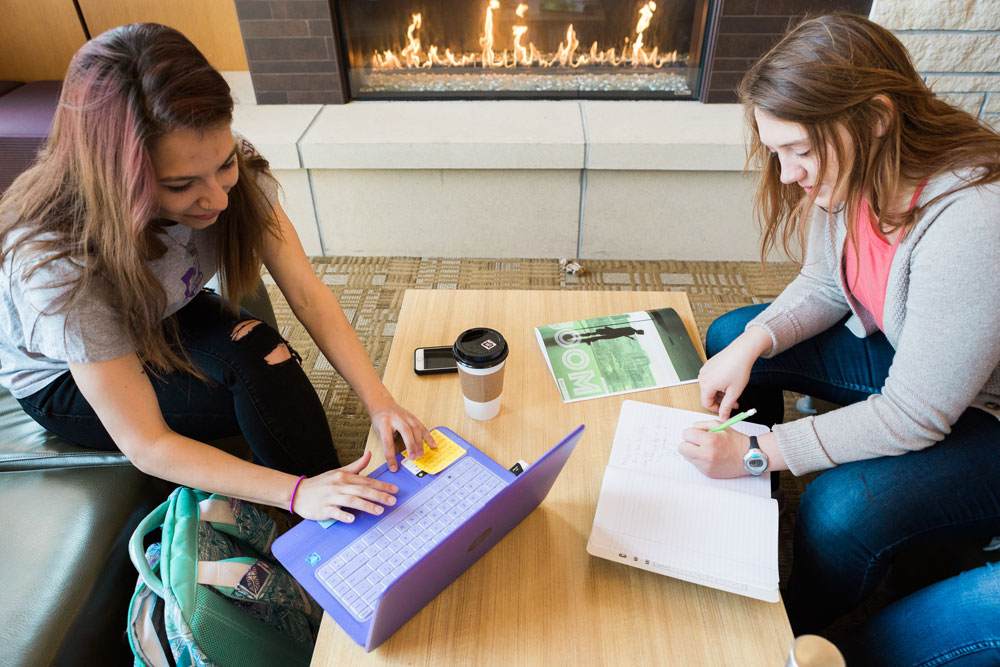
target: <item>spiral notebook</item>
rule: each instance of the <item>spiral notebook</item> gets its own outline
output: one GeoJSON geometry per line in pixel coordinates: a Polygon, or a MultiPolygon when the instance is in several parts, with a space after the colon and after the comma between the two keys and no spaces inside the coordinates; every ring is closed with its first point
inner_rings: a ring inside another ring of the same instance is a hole
{"type": "MultiPolygon", "coordinates": [[[[605,473],[587,549],[589,554],[682,580],[770,602],[778,602],[778,503],[770,497],[770,473],[724,480],[706,477],[676,451],[682,431],[695,422],[711,419],[711,415],[633,401],[624,401],[605,473]]],[[[768,431],[764,426],[743,422],[732,428],[752,436],[768,431]]]]}

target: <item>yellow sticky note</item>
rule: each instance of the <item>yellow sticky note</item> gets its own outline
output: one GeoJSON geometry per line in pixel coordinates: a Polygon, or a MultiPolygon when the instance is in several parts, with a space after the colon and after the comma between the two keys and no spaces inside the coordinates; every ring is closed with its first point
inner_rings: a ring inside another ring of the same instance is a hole
{"type": "MultiPolygon", "coordinates": [[[[438,448],[433,449],[425,445],[424,455],[419,458],[413,459],[413,463],[428,474],[436,474],[442,471],[465,454],[466,450],[457,443],[436,429],[430,431],[438,448]]],[[[406,457],[406,451],[402,454],[406,457]]]]}

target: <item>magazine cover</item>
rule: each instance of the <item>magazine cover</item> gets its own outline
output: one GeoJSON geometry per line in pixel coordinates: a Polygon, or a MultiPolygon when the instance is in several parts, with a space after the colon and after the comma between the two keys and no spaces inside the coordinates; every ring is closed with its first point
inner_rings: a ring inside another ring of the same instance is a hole
{"type": "Polygon", "coordinates": [[[564,402],[569,402],[694,382],[703,362],[675,309],[665,308],[535,327],[536,336],[564,402]]]}

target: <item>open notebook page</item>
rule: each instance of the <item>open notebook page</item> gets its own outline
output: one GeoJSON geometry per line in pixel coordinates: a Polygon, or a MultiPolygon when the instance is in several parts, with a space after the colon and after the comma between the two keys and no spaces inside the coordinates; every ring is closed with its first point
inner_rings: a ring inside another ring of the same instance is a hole
{"type": "MultiPolygon", "coordinates": [[[[679,454],[678,445],[682,441],[681,432],[696,422],[713,420],[713,415],[627,400],[623,403],[608,465],[639,471],[651,471],[674,482],[687,482],[710,488],[724,489],[765,498],[770,498],[770,473],[764,473],[758,477],[748,476],[730,479],[714,479],[707,477],[679,454]]],[[[766,427],[744,421],[731,428],[747,435],[759,435],[769,431],[766,427]]]]}
{"type": "MultiPolygon", "coordinates": [[[[777,539],[778,521],[776,502],[770,499],[770,486],[766,479],[745,477],[732,480],[714,480],[704,476],[676,452],[681,431],[706,415],[626,400],[623,407],[608,466],[605,473],[588,549],[592,554],[689,581],[764,600],[778,601],[777,539]]],[[[742,423],[744,432],[765,432],[766,428],[742,423]]]]}

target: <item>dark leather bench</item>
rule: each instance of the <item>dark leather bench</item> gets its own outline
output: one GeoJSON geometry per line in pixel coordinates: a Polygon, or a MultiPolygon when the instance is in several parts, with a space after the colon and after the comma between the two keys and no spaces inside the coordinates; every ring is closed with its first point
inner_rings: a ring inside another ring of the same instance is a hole
{"type": "MultiPolygon", "coordinates": [[[[6,638],[0,650],[0,663],[7,667],[54,665],[132,665],[132,657],[124,635],[127,607],[138,576],[128,557],[127,542],[139,521],[169,494],[172,485],[140,473],[121,453],[86,450],[45,431],[26,415],[12,395],[0,388],[0,507],[4,508],[0,538],[0,624],[6,638]]],[[[257,293],[242,303],[247,310],[274,326],[275,316],[264,285],[260,282],[257,293]]],[[[236,438],[214,444],[230,451],[247,450],[244,440],[236,438]]]]}

